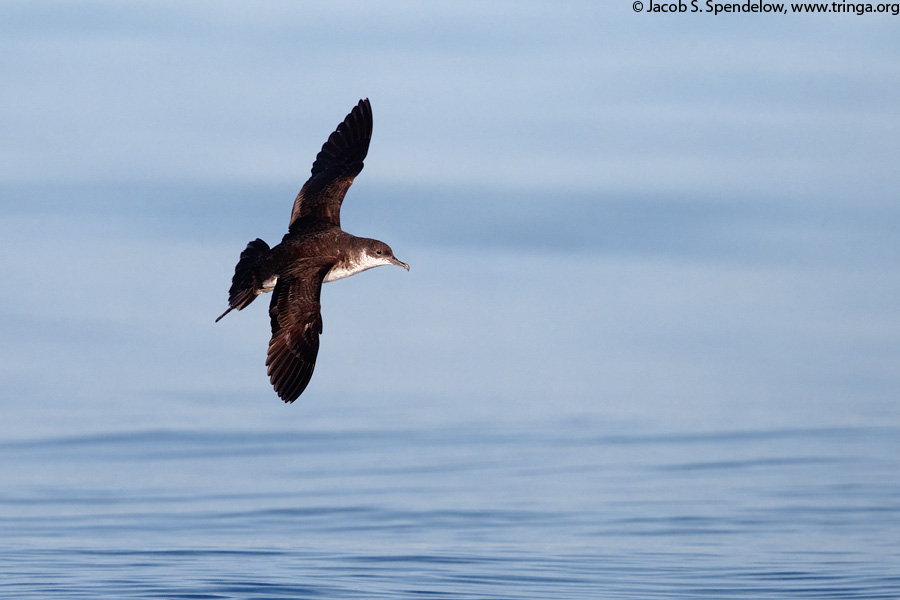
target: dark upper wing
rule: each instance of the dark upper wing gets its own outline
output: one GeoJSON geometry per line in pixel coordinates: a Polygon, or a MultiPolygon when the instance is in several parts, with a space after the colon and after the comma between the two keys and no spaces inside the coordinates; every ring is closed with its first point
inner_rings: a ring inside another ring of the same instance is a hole
{"type": "Polygon", "coordinates": [[[362,99],[351,111],[331,135],[318,154],[312,168],[312,175],[303,186],[295,200],[290,221],[291,228],[302,217],[312,216],[340,226],[340,207],[347,190],[363,167],[363,161],[367,154],[372,132],[372,114],[369,99],[362,99]]]}
{"type": "Polygon", "coordinates": [[[319,345],[319,336],[322,332],[322,320],[320,310],[320,291],[328,266],[305,265],[295,269],[289,274],[280,276],[275,287],[269,309],[272,332],[266,363],[270,380],[278,396],[288,403],[297,399],[304,390],[312,377],[319,345]]]}

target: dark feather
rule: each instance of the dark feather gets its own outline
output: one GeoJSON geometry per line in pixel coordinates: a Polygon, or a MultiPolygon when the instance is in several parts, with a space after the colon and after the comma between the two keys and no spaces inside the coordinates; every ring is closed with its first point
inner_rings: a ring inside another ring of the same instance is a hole
{"type": "Polygon", "coordinates": [[[296,223],[312,218],[325,221],[339,227],[340,223],[340,209],[344,196],[355,178],[363,168],[363,162],[367,154],[371,137],[373,124],[371,107],[368,99],[362,99],[351,111],[330,136],[318,154],[312,168],[312,175],[303,186],[295,200],[290,221],[290,229],[294,229],[296,223]]]}
{"type": "Polygon", "coordinates": [[[250,304],[255,299],[262,282],[257,280],[255,267],[258,261],[269,253],[270,249],[266,242],[258,238],[248,244],[246,248],[241,254],[238,262],[235,268],[235,272],[229,292],[229,308],[217,318],[216,323],[233,309],[241,310],[250,304]]]}
{"type": "Polygon", "coordinates": [[[293,402],[304,391],[312,376],[319,347],[319,337],[322,332],[320,293],[324,277],[328,270],[328,265],[304,263],[292,269],[290,274],[280,276],[275,287],[269,309],[271,321],[272,335],[269,345],[266,363],[270,380],[278,396],[286,402],[293,402]]]}

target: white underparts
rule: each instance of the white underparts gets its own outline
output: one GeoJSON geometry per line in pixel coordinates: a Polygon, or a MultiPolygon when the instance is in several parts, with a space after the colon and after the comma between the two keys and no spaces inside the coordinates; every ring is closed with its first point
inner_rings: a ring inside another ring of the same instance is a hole
{"type": "Polygon", "coordinates": [[[279,276],[275,275],[270,277],[264,281],[261,288],[257,293],[257,294],[261,293],[265,293],[269,292],[273,290],[277,282],[278,277],[279,276]]]}
{"type": "Polygon", "coordinates": [[[374,267],[391,264],[390,260],[381,256],[373,256],[366,254],[361,257],[359,262],[349,261],[343,261],[338,263],[328,271],[323,282],[329,282],[351,276],[374,267]]]}
{"type": "MultiPolygon", "coordinates": [[[[389,259],[379,256],[364,255],[359,262],[347,261],[340,262],[330,269],[324,278],[324,282],[329,282],[351,276],[361,272],[378,266],[392,264],[389,259]]],[[[255,291],[257,295],[270,292],[275,288],[278,278],[276,274],[263,281],[261,288],[255,291]]]]}

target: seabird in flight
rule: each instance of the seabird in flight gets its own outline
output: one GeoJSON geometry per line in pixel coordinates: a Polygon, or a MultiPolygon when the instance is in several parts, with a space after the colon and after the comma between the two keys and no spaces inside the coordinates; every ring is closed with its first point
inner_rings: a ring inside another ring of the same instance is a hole
{"type": "Polygon", "coordinates": [[[329,137],[313,163],[311,176],[302,187],[294,202],[288,232],[279,244],[272,248],[261,239],[252,240],[240,255],[229,292],[229,307],[215,322],[232,310],[246,308],[259,294],[274,291],[269,310],[272,332],[266,363],[270,380],[278,396],[287,404],[296,400],[308,385],[314,369],[322,326],[320,295],[322,283],[347,277],[377,266],[393,264],[409,270],[409,266],[395,258],[389,245],[377,240],[352,236],[340,228],[340,210],[343,199],[354,178],[361,172],[370,142],[373,122],[369,99],[362,99],[329,137]]]}

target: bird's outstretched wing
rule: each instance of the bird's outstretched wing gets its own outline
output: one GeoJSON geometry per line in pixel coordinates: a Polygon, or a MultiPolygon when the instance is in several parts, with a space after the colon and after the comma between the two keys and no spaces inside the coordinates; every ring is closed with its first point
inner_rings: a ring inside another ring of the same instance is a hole
{"type": "Polygon", "coordinates": [[[371,137],[373,124],[371,107],[368,99],[362,99],[351,111],[331,135],[318,154],[312,168],[312,175],[303,186],[294,202],[290,223],[291,230],[296,223],[305,217],[313,217],[340,227],[340,207],[346,192],[363,167],[363,161],[366,157],[371,137]]]}
{"type": "Polygon", "coordinates": [[[319,347],[319,337],[322,332],[322,319],[320,309],[320,291],[329,265],[304,264],[292,269],[290,273],[279,277],[274,290],[269,310],[271,321],[272,335],[269,345],[266,363],[270,380],[278,396],[287,404],[296,400],[306,388],[312,376],[319,347]]]}

